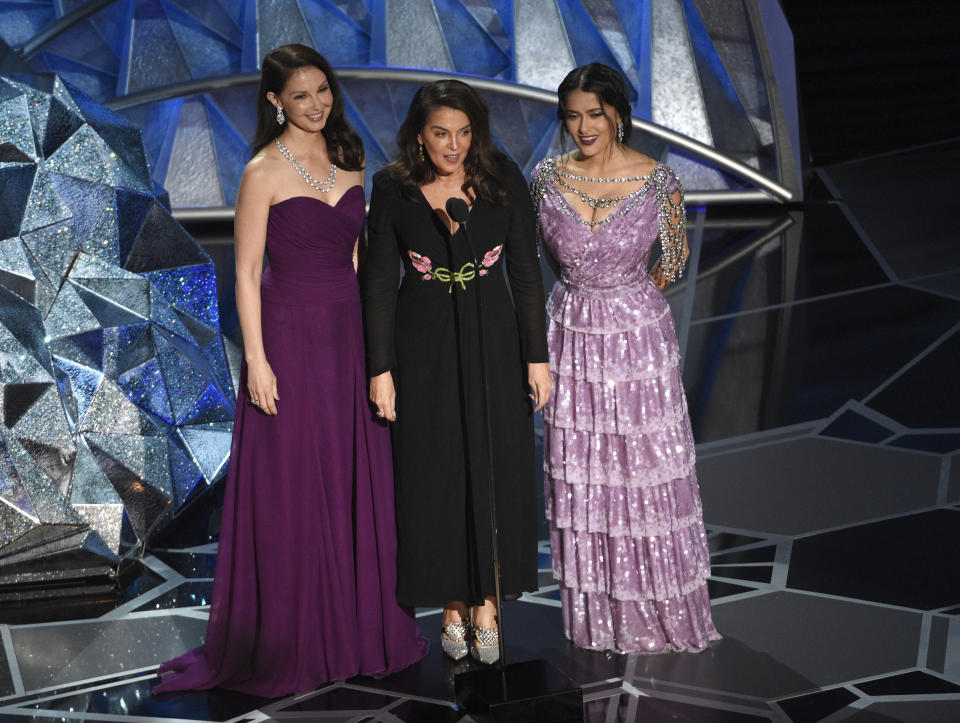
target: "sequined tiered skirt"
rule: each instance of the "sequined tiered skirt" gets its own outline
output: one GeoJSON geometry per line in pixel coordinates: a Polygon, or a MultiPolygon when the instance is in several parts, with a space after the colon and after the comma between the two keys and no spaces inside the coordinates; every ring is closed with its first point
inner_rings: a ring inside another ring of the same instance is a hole
{"type": "Polygon", "coordinates": [[[550,523],[553,572],[560,585],[565,633],[578,646],[595,649],[648,653],[703,649],[719,636],[712,621],[705,581],[709,575],[709,559],[695,468],[695,452],[680,374],[678,345],[670,309],[651,281],[607,291],[570,288],[558,282],[548,303],[550,359],[555,384],[553,398],[545,411],[545,496],[550,523]]]}

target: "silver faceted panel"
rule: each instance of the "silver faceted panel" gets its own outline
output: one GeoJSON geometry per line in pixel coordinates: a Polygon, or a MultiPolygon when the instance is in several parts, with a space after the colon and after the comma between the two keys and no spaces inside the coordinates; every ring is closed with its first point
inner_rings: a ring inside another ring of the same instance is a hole
{"type": "Polygon", "coordinates": [[[167,195],[152,181],[139,131],[54,75],[0,77],[0,582],[46,581],[72,567],[110,566],[154,534],[194,492],[221,476],[228,459],[235,399],[235,363],[228,360],[219,326],[214,271],[210,258],[171,216],[167,195]]]}

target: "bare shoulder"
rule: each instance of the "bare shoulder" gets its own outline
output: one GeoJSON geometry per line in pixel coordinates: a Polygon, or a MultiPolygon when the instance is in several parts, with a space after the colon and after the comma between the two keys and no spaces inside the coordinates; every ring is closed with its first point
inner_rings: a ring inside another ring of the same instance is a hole
{"type": "Polygon", "coordinates": [[[247,164],[244,170],[244,178],[248,177],[253,181],[258,181],[266,177],[268,178],[277,172],[281,161],[283,160],[279,153],[271,144],[263,148],[256,153],[247,164]]]}
{"type": "Polygon", "coordinates": [[[252,200],[256,201],[256,205],[273,203],[277,190],[280,186],[278,180],[281,176],[281,167],[279,161],[283,159],[269,146],[255,154],[245,167],[238,192],[237,201],[238,206],[242,204],[248,206],[252,200]]]}
{"type": "Polygon", "coordinates": [[[281,170],[281,157],[271,146],[267,147],[258,151],[245,167],[241,183],[241,188],[247,190],[254,190],[258,192],[271,191],[276,187],[278,176],[281,170]]]}
{"type": "Polygon", "coordinates": [[[343,179],[346,188],[357,185],[363,186],[365,182],[365,169],[354,171],[350,171],[338,168],[338,186],[341,178],[343,179]]]}
{"type": "Polygon", "coordinates": [[[571,150],[556,157],[556,165],[562,168],[569,169],[575,169],[579,168],[579,164],[577,161],[575,156],[576,150],[571,150]]]}
{"type": "Polygon", "coordinates": [[[631,175],[645,176],[650,175],[659,164],[656,160],[631,148],[624,148],[624,158],[627,172],[631,175]]]}

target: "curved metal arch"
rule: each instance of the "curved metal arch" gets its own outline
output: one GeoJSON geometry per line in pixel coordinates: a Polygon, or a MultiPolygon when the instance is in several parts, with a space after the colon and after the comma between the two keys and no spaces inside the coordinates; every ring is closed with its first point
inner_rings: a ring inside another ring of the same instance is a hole
{"type": "Polygon", "coordinates": [[[69,29],[79,22],[116,1],[117,0],[90,0],[79,7],[55,21],[28,40],[18,50],[20,56],[25,59],[31,56],[40,50],[41,46],[69,29]]]}
{"type": "MultiPolygon", "coordinates": [[[[709,201],[719,201],[729,195],[739,201],[771,201],[788,202],[794,197],[791,191],[747,165],[730,157],[703,143],[653,122],[632,117],[633,129],[646,133],[708,162],[716,167],[753,183],[762,193],[749,191],[709,192],[709,201]]],[[[480,89],[553,105],[558,101],[556,93],[538,88],[474,75],[432,70],[366,66],[340,66],[335,69],[342,78],[426,83],[445,78],[463,80],[480,89]]],[[[105,104],[111,110],[120,110],[144,104],[233,87],[259,83],[259,73],[253,72],[185,82],[117,98],[105,104]]],[[[699,199],[690,194],[690,202],[706,202],[708,198],[699,199]]]]}

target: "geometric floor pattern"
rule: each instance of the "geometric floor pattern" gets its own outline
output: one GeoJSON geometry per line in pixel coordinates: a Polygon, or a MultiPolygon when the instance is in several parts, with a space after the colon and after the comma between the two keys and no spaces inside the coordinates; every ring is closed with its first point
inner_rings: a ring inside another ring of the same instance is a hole
{"type": "MultiPolygon", "coordinates": [[[[960,147],[951,146],[819,170],[810,183],[805,204],[778,218],[725,209],[690,208],[691,274],[670,296],[682,349],[713,568],[709,583],[715,622],[724,637],[704,653],[621,656],[577,649],[563,638],[557,592],[549,571],[549,545],[541,541],[541,589],[504,607],[510,661],[542,656],[583,686],[587,720],[596,723],[620,721],[905,721],[919,723],[960,720],[960,406],[960,244],[948,209],[960,147]]],[[[296,698],[261,700],[219,691],[152,698],[155,665],[202,640],[214,567],[218,502],[214,499],[189,512],[154,547],[115,599],[59,604],[56,610],[0,610],[0,723],[17,720],[158,721],[462,721],[452,703],[452,676],[461,669],[442,657],[438,644],[439,610],[418,610],[419,620],[433,647],[423,662],[387,679],[354,678],[296,698]]]]}

